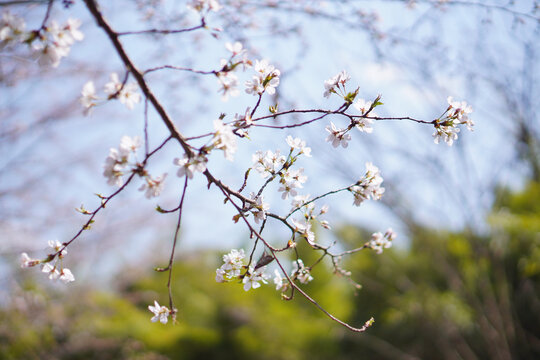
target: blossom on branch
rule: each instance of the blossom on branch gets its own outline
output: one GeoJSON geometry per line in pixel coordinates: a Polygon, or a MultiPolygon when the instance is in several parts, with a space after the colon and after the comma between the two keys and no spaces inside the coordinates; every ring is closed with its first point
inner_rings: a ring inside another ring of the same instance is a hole
{"type": "Polygon", "coordinates": [[[149,176],[145,176],[145,181],[138,190],[141,191],[145,191],[145,196],[148,200],[153,197],[158,197],[161,193],[163,189],[164,185],[164,181],[167,175],[166,173],[162,174],[164,175],[153,178],[149,176]]]}
{"type": "Polygon", "coordinates": [[[33,259],[29,257],[27,253],[23,252],[21,255],[20,261],[21,267],[22,268],[32,267],[37,265],[41,263],[41,261],[37,259],[33,259]]]}
{"type": "Polygon", "coordinates": [[[174,165],[180,166],[177,172],[177,176],[180,177],[186,176],[190,179],[192,179],[195,172],[204,172],[206,169],[207,158],[202,154],[197,154],[190,158],[185,153],[182,159],[176,157],[173,161],[174,165]]]}
{"type": "Polygon", "coordinates": [[[344,148],[348,148],[348,143],[351,139],[351,136],[344,130],[338,129],[332,121],[328,127],[327,125],[325,129],[329,134],[326,139],[326,141],[331,143],[334,148],[337,148],[340,144],[344,148]]]}
{"type": "Polygon", "coordinates": [[[224,124],[222,120],[218,119],[214,121],[214,127],[215,131],[213,139],[213,148],[224,150],[224,155],[227,160],[232,161],[234,160],[234,154],[237,148],[236,137],[233,132],[231,126],[224,124]]]}
{"type": "Polygon", "coordinates": [[[350,80],[350,76],[349,75],[345,70],[341,71],[341,72],[329,79],[324,82],[324,86],[325,90],[323,96],[327,98],[333,93],[336,93],[336,88],[339,88],[340,86],[344,88],[345,83],[350,80]]]}
{"type": "Polygon", "coordinates": [[[125,105],[129,110],[133,109],[135,104],[139,103],[141,100],[141,96],[138,90],[138,85],[134,82],[128,83],[124,83],[120,82],[117,73],[111,73],[109,82],[105,84],[104,88],[104,92],[109,95],[108,99],[118,98],[121,103],[125,105]]]}
{"type": "Polygon", "coordinates": [[[168,322],[168,318],[171,312],[166,306],[160,306],[158,302],[154,300],[154,306],[150,305],[148,307],[149,311],[150,311],[155,315],[151,318],[151,322],[156,322],[159,320],[162,324],[166,324],[168,322]]]}
{"type": "Polygon", "coordinates": [[[0,50],[11,43],[15,43],[23,41],[26,35],[25,30],[25,21],[21,18],[7,11],[2,13],[0,20],[0,50]]]}
{"type": "Polygon", "coordinates": [[[266,284],[269,277],[265,272],[265,267],[260,268],[255,270],[253,267],[250,267],[248,271],[245,275],[242,281],[244,285],[243,287],[245,291],[249,291],[251,289],[255,289],[261,286],[260,282],[266,284]]]}
{"type": "Polygon", "coordinates": [[[293,268],[290,276],[294,279],[297,279],[300,283],[305,284],[306,284],[312,281],[313,279],[308,268],[306,268],[302,260],[298,259],[292,262],[293,266],[293,268]]]}
{"type": "Polygon", "coordinates": [[[353,193],[354,197],[354,205],[359,206],[363,201],[368,199],[379,200],[382,196],[385,190],[381,185],[383,181],[383,179],[380,175],[379,169],[371,163],[369,161],[366,165],[366,172],[364,176],[354,185],[348,189],[353,193]]]}
{"type": "Polygon", "coordinates": [[[89,115],[93,109],[93,107],[97,105],[96,104],[95,100],[97,100],[98,99],[95,93],[95,89],[94,85],[92,81],[88,81],[83,87],[83,88],[81,92],[81,96],[79,99],[80,102],[84,108],[84,115],[89,115]]]}

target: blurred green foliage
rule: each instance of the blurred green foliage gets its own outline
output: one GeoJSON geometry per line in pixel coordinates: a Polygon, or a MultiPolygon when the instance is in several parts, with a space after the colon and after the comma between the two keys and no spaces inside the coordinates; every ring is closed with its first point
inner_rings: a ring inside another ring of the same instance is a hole
{"type": "MultiPolygon", "coordinates": [[[[500,189],[489,219],[490,232],[481,236],[467,231],[457,233],[438,231],[415,225],[410,226],[410,248],[388,249],[381,255],[366,251],[347,259],[343,265],[363,287],[355,292],[348,282],[332,275],[327,264],[313,269],[315,280],[304,288],[327,309],[353,325],[360,326],[373,315],[377,322],[364,334],[353,333],[333,322],[298,294],[291,302],[282,300],[271,284],[254,291],[244,292],[240,284],[215,284],[213,269],[219,266],[220,254],[208,253],[180,259],[175,264],[173,294],[179,310],[178,325],[149,322],[152,315],[146,308],[155,298],[162,304],[168,304],[163,290],[167,280],[164,273],[125,271],[131,275],[120,282],[116,292],[94,291],[77,286],[74,291],[58,293],[45,292],[29,280],[22,281],[21,288],[0,311],[0,359],[353,359],[540,359],[540,184],[532,183],[524,190],[516,193],[500,189]]],[[[358,246],[367,240],[368,232],[349,225],[337,233],[346,246],[358,246]]],[[[310,264],[316,260],[300,247],[305,263],[310,264]]]]}

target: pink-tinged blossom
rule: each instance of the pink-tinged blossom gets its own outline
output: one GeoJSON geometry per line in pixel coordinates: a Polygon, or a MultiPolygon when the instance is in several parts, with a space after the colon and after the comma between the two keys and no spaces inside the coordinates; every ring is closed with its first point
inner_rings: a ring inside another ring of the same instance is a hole
{"type": "Polygon", "coordinates": [[[343,130],[337,128],[333,122],[331,122],[329,127],[327,125],[325,129],[329,134],[326,139],[326,141],[331,143],[334,148],[337,148],[340,144],[344,148],[348,148],[348,142],[351,140],[351,136],[343,130]]]}
{"type": "Polygon", "coordinates": [[[159,320],[162,324],[166,324],[168,322],[168,318],[170,314],[170,310],[165,306],[160,306],[158,302],[154,300],[154,306],[150,305],[148,307],[149,311],[150,311],[155,315],[151,318],[151,322],[156,322],[159,320]]]}
{"type": "Polygon", "coordinates": [[[177,172],[177,176],[180,177],[186,176],[190,179],[192,179],[195,172],[203,173],[206,169],[207,158],[203,154],[198,154],[194,155],[191,159],[185,153],[183,159],[175,158],[173,162],[174,165],[180,166],[177,172]]]}

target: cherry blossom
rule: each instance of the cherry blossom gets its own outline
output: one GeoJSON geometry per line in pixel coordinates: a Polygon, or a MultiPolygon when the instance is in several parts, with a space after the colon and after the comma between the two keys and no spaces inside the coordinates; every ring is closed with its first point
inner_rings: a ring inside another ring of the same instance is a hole
{"type": "Polygon", "coordinates": [[[164,181],[167,175],[166,173],[162,174],[164,175],[153,178],[149,176],[146,177],[144,182],[139,189],[139,191],[145,191],[145,196],[148,200],[153,197],[158,197],[161,193],[163,189],[164,185],[164,181]]]}
{"type": "Polygon", "coordinates": [[[182,159],[176,157],[173,161],[174,165],[180,166],[177,172],[177,176],[180,177],[186,176],[190,179],[192,179],[195,172],[204,172],[206,169],[207,158],[201,154],[195,155],[190,159],[186,153],[184,156],[182,159]]]}
{"type": "Polygon", "coordinates": [[[214,121],[214,127],[215,131],[213,139],[213,144],[214,148],[223,150],[225,158],[230,161],[234,161],[234,154],[237,148],[236,140],[236,136],[234,134],[230,125],[225,125],[222,120],[218,119],[214,121]]]}
{"type": "Polygon", "coordinates": [[[79,100],[82,105],[84,108],[84,113],[85,115],[89,115],[93,109],[93,107],[97,105],[96,104],[95,100],[97,100],[98,99],[95,93],[95,89],[94,84],[92,81],[88,81],[83,87],[82,91],[81,92],[81,96],[79,100]]]}
{"type": "Polygon", "coordinates": [[[292,262],[293,266],[292,272],[291,273],[291,277],[297,279],[300,283],[305,284],[306,284],[312,281],[313,279],[308,268],[306,268],[302,260],[298,259],[292,262]]]}
{"type": "Polygon", "coordinates": [[[162,324],[166,324],[168,322],[168,318],[171,312],[166,306],[160,306],[158,302],[154,300],[154,306],[150,305],[148,307],[149,311],[150,311],[155,315],[151,318],[151,322],[156,322],[159,320],[162,324]]]}
{"type": "Polygon", "coordinates": [[[343,130],[337,128],[332,121],[325,129],[329,134],[326,139],[326,141],[331,143],[334,148],[337,148],[340,144],[344,148],[348,148],[348,143],[351,139],[351,136],[343,130]]]}
{"type": "Polygon", "coordinates": [[[243,287],[245,291],[249,291],[251,289],[255,289],[261,286],[260,282],[267,284],[268,277],[265,273],[265,267],[260,268],[255,270],[252,266],[250,268],[244,277],[242,281],[244,285],[243,287]]]}
{"type": "Polygon", "coordinates": [[[41,263],[41,261],[37,259],[33,259],[29,257],[27,253],[23,252],[21,255],[20,262],[22,268],[32,267],[37,265],[41,263]]]}
{"type": "Polygon", "coordinates": [[[119,81],[118,74],[114,72],[110,74],[110,81],[104,85],[104,92],[109,95],[109,99],[116,98],[129,109],[132,110],[135,104],[141,102],[141,96],[138,91],[138,85],[133,82],[124,84],[119,81]]]}
{"type": "Polygon", "coordinates": [[[348,189],[353,193],[354,197],[354,205],[359,206],[363,201],[368,199],[379,200],[382,196],[385,190],[381,185],[383,181],[383,179],[380,175],[379,169],[371,163],[369,161],[366,165],[366,172],[364,176],[354,185],[348,189]]]}
{"type": "Polygon", "coordinates": [[[384,235],[380,232],[373,233],[370,241],[365,245],[374,250],[377,254],[381,254],[384,248],[389,248],[392,246],[392,242],[397,236],[392,230],[391,228],[388,228],[384,235]]]}

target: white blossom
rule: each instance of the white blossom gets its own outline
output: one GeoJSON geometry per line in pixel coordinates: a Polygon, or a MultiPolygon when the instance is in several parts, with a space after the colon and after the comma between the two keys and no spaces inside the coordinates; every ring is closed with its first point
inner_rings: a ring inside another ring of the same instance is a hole
{"type": "Polygon", "coordinates": [[[23,252],[21,255],[20,262],[21,267],[23,268],[32,267],[38,265],[41,261],[37,259],[33,259],[29,257],[27,253],[23,252]]]}
{"type": "Polygon", "coordinates": [[[344,148],[348,148],[348,142],[351,140],[351,136],[343,130],[337,128],[333,122],[331,122],[329,127],[327,125],[325,129],[329,134],[326,139],[326,141],[331,143],[334,148],[337,148],[340,144],[344,148]]]}
{"type": "Polygon", "coordinates": [[[154,300],[154,306],[150,305],[148,307],[149,311],[150,311],[155,315],[151,318],[151,322],[156,322],[159,320],[162,324],[166,324],[168,322],[168,318],[170,314],[170,310],[165,306],[160,306],[158,302],[154,300]]]}
{"type": "Polygon", "coordinates": [[[282,292],[287,290],[288,286],[287,281],[286,283],[285,278],[282,277],[281,272],[276,269],[275,268],[274,273],[275,275],[273,281],[276,286],[276,290],[282,292]]]}
{"type": "Polygon", "coordinates": [[[323,95],[327,98],[332,94],[330,93],[334,93],[336,92],[335,88],[341,85],[343,86],[346,82],[350,80],[350,77],[347,72],[343,70],[342,72],[341,72],[329,79],[324,82],[324,86],[325,90],[323,95]]]}
{"type": "Polygon", "coordinates": [[[162,174],[164,175],[153,178],[149,176],[146,177],[144,182],[139,189],[139,191],[145,191],[145,196],[148,200],[153,197],[158,197],[161,193],[163,189],[164,185],[164,181],[167,175],[166,173],[162,174]]]}
{"type": "Polygon", "coordinates": [[[190,179],[192,179],[195,172],[204,172],[206,169],[207,158],[202,154],[196,154],[190,159],[186,153],[183,158],[184,159],[176,158],[172,161],[174,165],[180,166],[177,172],[177,176],[180,177],[186,176],[190,179]]]}
{"type": "Polygon", "coordinates": [[[313,231],[311,229],[311,223],[307,220],[298,220],[292,219],[291,221],[295,228],[295,231],[305,237],[309,244],[314,244],[315,240],[315,235],[313,231]]]}
{"type": "Polygon", "coordinates": [[[106,83],[104,88],[104,92],[109,95],[109,99],[116,98],[129,109],[132,110],[135,104],[141,102],[141,96],[138,90],[138,85],[133,82],[124,84],[120,82],[117,73],[110,73],[110,81],[106,83]]]}
{"type": "Polygon", "coordinates": [[[242,43],[238,42],[239,41],[233,43],[227,42],[225,45],[226,49],[231,52],[233,56],[240,54],[245,51],[243,48],[243,47],[242,43]]]}
{"type": "Polygon", "coordinates": [[[309,269],[306,268],[302,260],[298,259],[292,262],[293,266],[292,272],[291,273],[291,277],[298,279],[302,284],[306,284],[313,280],[313,278],[310,273],[309,269]]]}
{"type": "Polygon", "coordinates": [[[385,190],[381,185],[383,181],[383,179],[380,175],[379,169],[371,163],[369,161],[366,165],[366,172],[364,176],[354,185],[348,189],[353,193],[354,197],[354,205],[359,206],[363,201],[368,199],[379,200],[382,196],[385,190]]]}
{"type": "Polygon", "coordinates": [[[24,40],[25,30],[25,23],[22,18],[12,14],[8,11],[2,13],[2,17],[0,19],[0,49],[10,43],[15,42],[19,42],[24,40]]]}
{"type": "Polygon", "coordinates": [[[219,92],[222,92],[222,100],[227,102],[229,95],[234,97],[239,95],[239,89],[237,88],[238,80],[237,76],[230,71],[226,72],[220,72],[216,75],[218,75],[218,81],[221,85],[221,89],[219,89],[219,92]]]}
{"type": "Polygon", "coordinates": [[[374,250],[377,254],[381,254],[384,248],[390,248],[392,245],[392,241],[398,236],[393,232],[391,228],[389,228],[384,235],[380,232],[373,233],[370,241],[365,245],[374,250]]]}
{"type": "Polygon", "coordinates": [[[123,171],[125,170],[127,163],[127,158],[121,156],[118,150],[114,148],[111,148],[103,166],[104,169],[103,174],[107,179],[108,185],[121,187],[123,185],[123,181],[122,176],[124,175],[123,171]]]}
{"type": "Polygon", "coordinates": [[[255,289],[261,286],[260,282],[267,283],[268,275],[264,274],[265,267],[260,268],[256,270],[252,267],[250,268],[244,277],[242,281],[244,285],[243,287],[245,291],[249,291],[251,289],[255,289]]]}
{"type": "Polygon", "coordinates": [[[221,6],[217,0],[192,0],[187,6],[188,8],[202,13],[204,11],[212,11],[216,12],[220,10],[221,6]]]}
{"type": "Polygon", "coordinates": [[[253,160],[255,170],[259,172],[263,178],[267,177],[274,174],[281,169],[286,160],[285,156],[281,155],[279,149],[274,152],[267,150],[266,152],[258,151],[252,156],[252,162],[253,160]]]}
{"type": "Polygon", "coordinates": [[[234,157],[237,147],[236,141],[236,137],[234,134],[230,125],[225,125],[222,120],[218,119],[214,121],[214,127],[215,131],[213,139],[213,145],[215,148],[223,150],[225,158],[230,161],[233,161],[234,157]]]}
{"type": "Polygon", "coordinates": [[[120,155],[125,157],[129,156],[130,153],[136,153],[137,150],[142,144],[141,138],[138,136],[133,137],[127,136],[123,136],[121,139],[120,143],[119,150],[120,155]]]}
{"type": "Polygon", "coordinates": [[[60,273],[59,279],[65,283],[67,283],[75,281],[74,275],[72,273],[69,269],[65,268],[63,268],[60,273]]]}
{"type": "Polygon", "coordinates": [[[42,265],[42,272],[47,273],[50,280],[57,280],[60,275],[60,274],[56,268],[54,265],[53,267],[50,263],[46,263],[42,265]]]}
{"type": "Polygon", "coordinates": [[[257,205],[253,208],[251,210],[254,216],[254,219],[257,224],[261,221],[264,221],[266,218],[266,214],[270,207],[269,204],[264,202],[263,195],[259,195],[257,198],[255,193],[251,193],[250,195],[251,199],[255,200],[257,205]]]}
{"type": "Polygon", "coordinates": [[[245,253],[243,249],[237,250],[233,249],[227,254],[223,255],[223,260],[224,264],[216,270],[216,282],[223,282],[230,281],[239,277],[244,266],[245,253]]]}
{"type": "Polygon", "coordinates": [[[90,114],[93,108],[96,104],[95,100],[97,100],[98,99],[95,93],[95,89],[94,85],[92,81],[88,81],[83,87],[82,91],[81,92],[81,96],[79,100],[82,105],[84,108],[84,114],[86,115],[90,114]]]}
{"type": "Polygon", "coordinates": [[[49,247],[51,247],[55,253],[59,252],[62,249],[58,256],[61,258],[62,258],[67,254],[67,250],[63,247],[65,246],[57,240],[49,240],[48,243],[49,247]]]}
{"type": "Polygon", "coordinates": [[[294,138],[293,140],[292,136],[288,135],[286,139],[287,144],[294,150],[294,149],[299,150],[300,154],[303,154],[309,157],[311,157],[311,148],[306,146],[306,142],[303,140],[299,138],[294,138]]]}
{"type": "Polygon", "coordinates": [[[473,111],[471,106],[464,101],[454,101],[450,95],[447,99],[448,104],[451,111],[449,116],[458,120],[463,124],[467,125],[468,130],[472,131],[472,127],[475,123],[467,117],[473,111]]]}
{"type": "Polygon", "coordinates": [[[454,141],[457,140],[459,131],[461,130],[457,127],[457,123],[453,122],[447,126],[441,125],[436,125],[435,130],[433,134],[435,144],[439,144],[441,139],[446,142],[448,146],[452,146],[454,141]]]}

